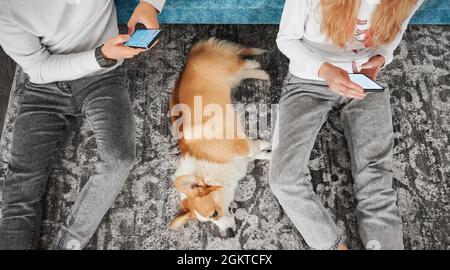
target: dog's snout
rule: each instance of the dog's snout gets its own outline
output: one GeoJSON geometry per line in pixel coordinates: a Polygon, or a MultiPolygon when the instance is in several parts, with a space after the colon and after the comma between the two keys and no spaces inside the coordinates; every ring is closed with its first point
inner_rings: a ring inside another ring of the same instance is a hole
{"type": "Polygon", "coordinates": [[[226,230],[226,237],[232,238],[236,236],[236,232],[233,228],[229,228],[227,229],[226,230]]]}

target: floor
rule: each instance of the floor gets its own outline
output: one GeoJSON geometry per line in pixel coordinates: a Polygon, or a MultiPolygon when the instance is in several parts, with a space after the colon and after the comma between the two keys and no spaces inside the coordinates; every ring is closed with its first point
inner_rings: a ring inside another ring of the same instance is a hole
{"type": "MultiPolygon", "coordinates": [[[[15,63],[6,54],[0,46],[0,127],[3,127],[5,114],[7,109],[9,98],[12,82],[14,77],[15,67],[15,63]]],[[[2,131],[0,128],[0,137],[2,131]]]]}
{"type": "MultiPolygon", "coordinates": [[[[273,80],[271,84],[248,80],[234,92],[235,101],[247,105],[277,103],[288,62],[275,47],[276,26],[166,25],[161,44],[154,50],[124,64],[127,74],[130,93],[138,129],[137,136],[138,145],[137,162],[122,192],[94,235],[87,249],[307,249],[301,236],[285,214],[268,187],[268,162],[257,162],[250,164],[247,176],[240,182],[233,205],[236,215],[238,231],[236,237],[229,238],[222,236],[214,226],[192,221],[180,232],[172,232],[167,227],[177,211],[178,195],[173,188],[171,180],[179,154],[175,141],[168,131],[167,102],[189,50],[196,41],[213,36],[267,49],[269,53],[258,58],[273,80]]],[[[398,203],[404,222],[404,241],[407,249],[450,249],[450,118],[450,62],[450,26],[412,26],[396,54],[396,59],[378,79],[390,90],[395,134],[394,163],[394,187],[398,193],[398,203]]],[[[355,210],[356,203],[354,197],[349,155],[339,118],[339,111],[334,111],[319,134],[311,156],[310,165],[313,186],[352,248],[360,249],[355,210]]],[[[46,249],[67,214],[81,188],[93,173],[96,160],[95,139],[89,125],[81,118],[79,124],[67,142],[65,150],[58,156],[48,183],[40,248],[46,249]]],[[[24,75],[19,73],[14,83],[0,146],[0,183],[3,178],[9,155],[14,120],[23,92],[24,75]]],[[[270,139],[270,133],[259,134],[263,139],[270,139]]]]}

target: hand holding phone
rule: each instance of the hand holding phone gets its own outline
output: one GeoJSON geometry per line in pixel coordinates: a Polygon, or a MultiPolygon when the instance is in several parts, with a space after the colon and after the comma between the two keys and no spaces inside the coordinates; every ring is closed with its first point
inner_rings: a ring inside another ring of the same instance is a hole
{"type": "Polygon", "coordinates": [[[138,49],[124,46],[124,43],[131,37],[128,35],[120,35],[112,38],[105,43],[101,48],[101,52],[106,59],[113,59],[117,60],[122,59],[129,59],[134,57],[140,53],[144,52],[146,50],[144,49],[138,49]]]}
{"type": "Polygon", "coordinates": [[[339,95],[351,98],[360,100],[364,99],[367,95],[362,87],[352,82],[349,77],[349,73],[345,70],[339,67],[333,65],[327,62],[325,62],[321,67],[319,71],[319,77],[326,81],[331,91],[339,95]]]}
{"type": "Polygon", "coordinates": [[[145,49],[149,49],[150,48],[156,43],[161,34],[161,30],[155,30],[139,29],[134,32],[134,33],[130,38],[125,44],[125,46],[133,48],[145,49]]]}
{"type": "Polygon", "coordinates": [[[127,25],[128,27],[128,34],[130,35],[134,33],[137,25],[139,22],[145,26],[145,29],[158,29],[160,28],[158,20],[158,11],[153,5],[148,2],[152,1],[140,1],[133,13],[127,25]]]}

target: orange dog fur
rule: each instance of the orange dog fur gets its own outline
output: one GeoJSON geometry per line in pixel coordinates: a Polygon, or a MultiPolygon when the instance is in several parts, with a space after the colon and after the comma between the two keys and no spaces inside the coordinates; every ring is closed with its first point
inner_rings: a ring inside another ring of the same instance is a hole
{"type": "Polygon", "coordinates": [[[266,150],[268,143],[260,140],[251,140],[246,137],[236,112],[218,114],[214,113],[204,115],[208,108],[214,108],[214,112],[221,111],[226,113],[232,103],[231,92],[244,79],[270,80],[268,74],[260,69],[260,65],[257,61],[243,59],[244,56],[254,56],[262,54],[264,50],[244,47],[231,42],[221,41],[213,38],[197,44],[193,47],[188,57],[188,61],[178,81],[170,102],[171,116],[176,130],[180,132],[179,144],[181,155],[181,159],[175,177],[175,188],[182,193],[183,198],[180,204],[180,212],[170,226],[173,229],[178,229],[193,218],[203,221],[212,221],[223,231],[235,230],[235,223],[233,215],[229,212],[229,205],[233,199],[237,182],[245,176],[248,162],[255,159],[267,159],[271,156],[266,150]],[[181,105],[188,108],[189,112],[175,109],[181,105]],[[196,110],[200,110],[200,116],[194,115],[196,110]]]}

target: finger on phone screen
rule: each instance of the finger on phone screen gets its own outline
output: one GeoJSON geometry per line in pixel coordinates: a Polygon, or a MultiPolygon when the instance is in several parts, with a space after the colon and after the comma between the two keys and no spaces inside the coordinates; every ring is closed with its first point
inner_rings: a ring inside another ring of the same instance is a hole
{"type": "Polygon", "coordinates": [[[135,31],[135,29],[137,22],[134,18],[131,18],[127,25],[128,27],[128,34],[130,35],[134,33],[135,31]]]}

